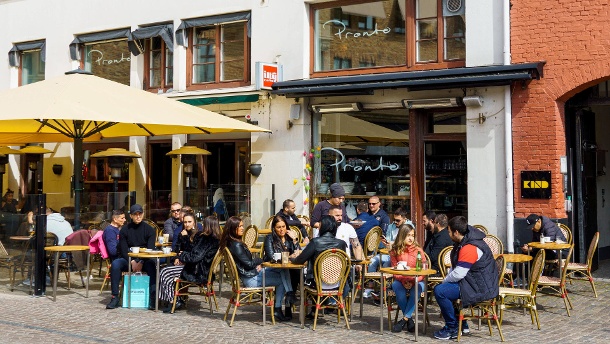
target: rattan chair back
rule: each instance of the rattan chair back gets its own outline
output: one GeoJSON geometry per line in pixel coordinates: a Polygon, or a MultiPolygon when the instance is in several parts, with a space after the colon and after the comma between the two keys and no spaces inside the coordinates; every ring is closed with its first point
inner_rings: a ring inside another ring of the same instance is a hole
{"type": "Polygon", "coordinates": [[[539,250],[534,259],[533,262],[530,280],[529,289],[532,295],[535,295],[537,290],[539,280],[541,276],[544,267],[545,255],[545,250],[539,250]]]}
{"type": "Polygon", "coordinates": [[[488,229],[484,226],[479,224],[476,224],[471,226],[473,227],[480,230],[481,231],[487,235],[488,233],[489,235],[489,233],[488,229]]]}
{"type": "Polygon", "coordinates": [[[289,229],[291,230],[287,232],[287,235],[292,238],[292,239],[297,241],[297,244],[301,244],[303,240],[302,232],[301,231],[298,227],[294,226],[290,226],[289,229]]]}
{"type": "Polygon", "coordinates": [[[258,228],[254,225],[249,225],[244,231],[244,233],[242,237],[242,240],[247,247],[250,248],[256,247],[255,246],[258,239],[258,228]]]}
{"type": "Polygon", "coordinates": [[[374,226],[370,230],[365,237],[363,251],[364,249],[364,257],[369,257],[373,256],[377,254],[377,249],[378,249],[382,234],[382,229],[378,226],[374,226]]]}
{"type": "Polygon", "coordinates": [[[566,242],[570,244],[574,243],[573,242],[573,239],[572,232],[568,226],[562,223],[558,223],[558,226],[561,231],[566,239],[566,242]]]}
{"type": "Polygon", "coordinates": [[[506,263],[503,255],[499,255],[495,260],[498,274],[498,285],[501,285],[503,280],[503,273],[506,267],[506,263]]]}
{"type": "Polygon", "coordinates": [[[596,232],[589,246],[587,254],[587,258],[586,263],[589,270],[591,269],[593,261],[594,254],[596,253],[599,240],[599,237],[600,233],[596,232]]]}
{"type": "Polygon", "coordinates": [[[443,278],[446,276],[447,272],[451,267],[451,258],[450,256],[453,246],[447,246],[439,253],[438,260],[438,264],[441,274],[443,278]]]}
{"type": "Polygon", "coordinates": [[[503,245],[500,239],[496,236],[491,234],[487,234],[483,239],[487,244],[491,250],[494,255],[502,254],[503,252],[503,245]]]}
{"type": "Polygon", "coordinates": [[[346,252],[340,249],[330,249],[321,253],[316,259],[314,266],[314,278],[316,281],[317,288],[319,293],[322,293],[323,284],[332,285],[339,283],[338,293],[341,294],[349,275],[350,269],[350,261],[346,252]]]}
{"type": "Polygon", "coordinates": [[[266,221],[265,223],[265,227],[263,228],[268,229],[272,228],[271,227],[271,224],[275,216],[274,214],[274,216],[270,216],[266,221]]]}
{"type": "Polygon", "coordinates": [[[153,220],[146,218],[141,221],[149,225],[154,229],[155,229],[156,237],[162,235],[162,230],[153,220]]]}

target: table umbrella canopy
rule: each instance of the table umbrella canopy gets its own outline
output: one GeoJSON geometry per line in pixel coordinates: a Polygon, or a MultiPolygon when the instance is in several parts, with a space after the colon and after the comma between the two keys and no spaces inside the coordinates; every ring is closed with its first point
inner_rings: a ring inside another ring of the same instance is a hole
{"type": "MultiPolygon", "coordinates": [[[[237,132],[269,132],[266,129],[236,120],[216,113],[145,91],[94,76],[82,70],[75,70],[64,75],[16,88],[0,91],[0,138],[5,134],[20,135],[33,134],[31,138],[44,135],[62,135],[73,140],[75,153],[74,158],[75,226],[79,227],[80,200],[82,191],[81,170],[83,161],[82,142],[90,138],[98,139],[114,137],[145,136],[237,132]]],[[[55,142],[59,141],[52,138],[46,142],[55,142]]]]}
{"type": "Polygon", "coordinates": [[[0,133],[23,134],[27,133],[50,134],[58,133],[73,138],[85,138],[100,133],[99,138],[112,137],[239,132],[262,132],[268,130],[203,109],[148,92],[91,75],[78,72],[57,77],[20,87],[0,92],[0,133]],[[74,121],[82,121],[82,127],[76,126],[74,121]]]}

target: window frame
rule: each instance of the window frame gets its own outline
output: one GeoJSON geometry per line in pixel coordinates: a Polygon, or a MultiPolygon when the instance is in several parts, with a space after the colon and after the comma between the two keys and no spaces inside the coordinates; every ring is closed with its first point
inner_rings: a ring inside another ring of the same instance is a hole
{"type": "Polygon", "coordinates": [[[217,25],[192,27],[187,29],[187,34],[188,46],[186,50],[186,55],[187,63],[186,74],[187,82],[186,86],[187,90],[201,90],[249,86],[251,83],[250,77],[251,71],[250,60],[251,56],[250,45],[251,47],[250,37],[248,37],[247,21],[240,21],[238,22],[232,22],[220,23],[217,25]],[[222,61],[221,50],[223,26],[227,24],[234,24],[239,23],[243,24],[244,50],[244,68],[242,80],[220,81],[220,68],[222,61]],[[215,74],[215,78],[214,82],[204,83],[193,83],[193,48],[194,34],[197,28],[214,27],[217,29],[215,35],[216,44],[215,47],[215,61],[214,66],[215,74]]]}
{"type": "MultiPolygon", "coordinates": [[[[143,54],[144,56],[144,67],[143,90],[150,91],[156,93],[161,89],[166,92],[173,87],[173,81],[171,84],[167,83],[166,77],[169,67],[167,63],[167,57],[169,50],[166,43],[159,35],[155,37],[145,39],[145,46],[143,54]],[[161,65],[160,69],[161,79],[160,85],[156,87],[151,86],[150,81],[150,77],[151,65],[150,56],[152,44],[152,39],[159,39],[161,43],[160,51],[162,51],[161,58],[161,65]]],[[[174,69],[174,65],[172,60],[171,68],[173,75],[174,69]]],[[[172,52],[172,59],[174,56],[172,52]]]]}
{"type": "Polygon", "coordinates": [[[373,2],[382,0],[339,0],[314,4],[310,5],[310,77],[314,78],[365,74],[398,72],[465,67],[465,59],[458,59],[444,60],[445,38],[444,21],[442,4],[443,0],[437,0],[437,61],[421,62],[416,62],[416,44],[417,40],[416,33],[416,0],[401,0],[405,2],[405,38],[406,60],[403,65],[395,66],[382,66],[367,68],[354,68],[343,70],[321,71],[315,71],[316,60],[315,51],[315,11],[322,9],[331,9],[339,6],[360,4],[373,2]]]}
{"type": "Polygon", "coordinates": [[[47,62],[43,61],[42,54],[42,49],[31,49],[29,50],[25,50],[19,51],[19,56],[18,79],[18,86],[24,86],[23,81],[23,63],[24,59],[23,58],[24,54],[29,53],[35,53],[39,54],[39,64],[42,64],[42,70],[44,75],[43,79],[25,84],[26,85],[32,84],[36,82],[45,80],[46,78],[46,63],[47,62]]]}

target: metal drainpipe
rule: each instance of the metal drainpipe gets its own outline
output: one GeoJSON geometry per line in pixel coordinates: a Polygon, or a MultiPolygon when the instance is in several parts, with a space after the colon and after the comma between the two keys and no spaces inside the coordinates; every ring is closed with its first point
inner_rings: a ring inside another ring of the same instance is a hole
{"type": "MultiPolygon", "coordinates": [[[[512,110],[510,85],[505,87],[504,94],[505,122],[505,157],[506,173],[505,177],[506,187],[506,217],[507,249],[509,253],[514,253],[514,194],[513,171],[512,123],[512,110]]],[[[510,0],[504,0],[503,5],[503,60],[505,66],[511,64],[510,41],[510,0]]]]}

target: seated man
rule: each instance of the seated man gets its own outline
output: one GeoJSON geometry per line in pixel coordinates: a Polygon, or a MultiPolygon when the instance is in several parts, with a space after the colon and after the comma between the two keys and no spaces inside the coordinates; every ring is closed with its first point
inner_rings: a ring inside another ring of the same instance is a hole
{"type": "Polygon", "coordinates": [[[58,245],[60,246],[64,245],[66,237],[74,232],[69,222],[60,214],[54,211],[50,208],[47,208],[46,212],[47,216],[47,231],[56,235],[58,239],[58,245]]]}
{"type": "MultiPolygon", "coordinates": [[[[434,294],[445,322],[445,326],[440,330],[434,333],[435,338],[445,340],[458,338],[458,321],[453,304],[456,299],[461,299],[462,307],[467,307],[473,304],[495,298],[499,295],[498,273],[493,254],[488,246],[483,240],[486,234],[468,225],[466,219],[462,216],[458,216],[451,219],[448,223],[448,233],[455,244],[451,253],[451,263],[452,267],[442,283],[435,287],[434,294]]],[[[467,333],[468,326],[463,321],[463,332],[467,333]]]]}
{"type": "Polygon", "coordinates": [[[438,262],[438,257],[441,251],[448,246],[452,246],[453,242],[447,230],[448,222],[447,216],[444,214],[437,214],[433,223],[434,228],[432,234],[430,235],[430,239],[424,249],[425,253],[430,257],[431,262],[430,267],[437,271],[437,275],[440,274],[440,268],[438,262]]]}
{"type": "Polygon", "coordinates": [[[170,217],[165,221],[162,233],[169,235],[169,241],[171,242],[175,241],[173,239],[174,233],[177,228],[181,223],[181,213],[182,205],[178,202],[173,202],[170,207],[170,217]]]}
{"type": "MultiPolygon", "coordinates": [[[[106,308],[111,309],[117,308],[119,303],[119,286],[122,276],[122,272],[128,271],[128,254],[131,247],[144,247],[148,249],[154,249],[156,240],[156,230],[143,221],[143,211],[142,206],[138,204],[134,204],[130,209],[130,216],[132,221],[119,232],[119,257],[112,262],[111,271],[111,283],[112,297],[106,308]]],[[[131,262],[132,271],[136,272],[143,271],[149,276],[149,310],[155,310],[156,284],[156,265],[154,260],[148,259],[133,259],[131,262]]]]}
{"type": "MultiPolygon", "coordinates": [[[[550,240],[554,242],[558,239],[566,242],[566,238],[555,222],[545,216],[534,214],[530,214],[526,219],[527,229],[532,230],[532,242],[539,242],[540,237],[550,237],[550,240]]],[[[545,250],[545,260],[551,260],[558,259],[555,250],[545,250]]],[[[522,246],[522,250],[526,255],[530,249],[531,251],[531,255],[535,256],[539,249],[532,249],[526,244],[522,246]]],[[[563,249],[562,254],[565,258],[567,251],[563,249]]]]}
{"type": "MultiPolygon", "coordinates": [[[[184,215],[188,213],[194,215],[194,211],[193,210],[190,206],[186,205],[181,208],[181,209],[179,213],[179,220],[180,222],[176,228],[175,228],[173,236],[174,238],[178,238],[180,233],[183,229],[183,225],[182,222],[184,215]]],[[[178,240],[172,240],[172,250],[176,252],[177,252],[177,244],[178,240]]],[[[203,230],[202,224],[201,222],[197,222],[197,227],[199,231],[203,230]]]]}
{"type": "Polygon", "coordinates": [[[120,210],[113,210],[112,215],[111,223],[104,229],[102,236],[103,241],[109,256],[111,263],[119,257],[120,250],[119,249],[119,238],[120,230],[126,221],[126,218],[123,210],[119,209],[120,210]]]}
{"type": "Polygon", "coordinates": [[[309,243],[309,239],[307,231],[304,225],[309,225],[306,220],[300,219],[295,215],[296,207],[295,203],[292,199],[288,199],[283,202],[283,208],[275,216],[281,216],[289,227],[294,226],[300,229],[302,236],[304,245],[305,244],[309,243]]]}
{"type": "Polygon", "coordinates": [[[357,204],[356,209],[358,216],[353,220],[354,225],[360,244],[364,247],[364,241],[368,233],[373,227],[378,226],[380,223],[375,217],[368,213],[368,206],[366,202],[362,201],[357,204]]]}
{"type": "MultiPolygon", "coordinates": [[[[339,206],[331,206],[329,210],[329,215],[335,219],[337,226],[336,234],[336,238],[343,240],[347,246],[347,251],[348,256],[352,257],[358,260],[364,259],[362,249],[355,230],[351,225],[342,221],[343,217],[343,209],[339,206]]],[[[361,266],[357,265],[357,270],[361,266]]]]}

